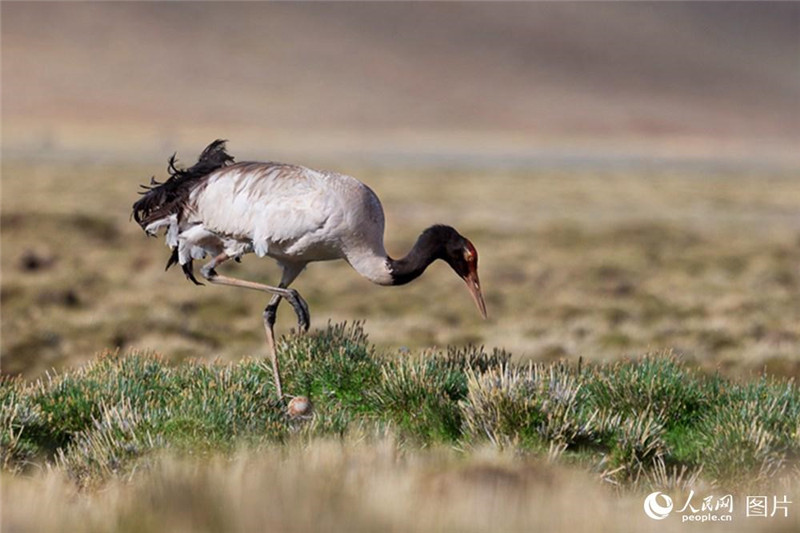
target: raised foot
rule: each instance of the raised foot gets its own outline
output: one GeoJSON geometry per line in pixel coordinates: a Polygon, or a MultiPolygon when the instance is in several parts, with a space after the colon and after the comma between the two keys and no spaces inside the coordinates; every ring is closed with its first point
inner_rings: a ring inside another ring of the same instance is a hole
{"type": "Polygon", "coordinates": [[[302,332],[307,332],[310,325],[310,312],[307,304],[300,294],[294,289],[287,289],[287,294],[286,299],[292,306],[298,318],[298,329],[302,332]]]}

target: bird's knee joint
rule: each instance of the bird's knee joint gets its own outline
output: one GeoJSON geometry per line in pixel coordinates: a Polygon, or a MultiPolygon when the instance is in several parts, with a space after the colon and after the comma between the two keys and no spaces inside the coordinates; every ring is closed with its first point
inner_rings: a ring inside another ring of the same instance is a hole
{"type": "Polygon", "coordinates": [[[264,319],[270,326],[274,325],[276,318],[277,306],[270,305],[265,308],[263,314],[264,319]]]}

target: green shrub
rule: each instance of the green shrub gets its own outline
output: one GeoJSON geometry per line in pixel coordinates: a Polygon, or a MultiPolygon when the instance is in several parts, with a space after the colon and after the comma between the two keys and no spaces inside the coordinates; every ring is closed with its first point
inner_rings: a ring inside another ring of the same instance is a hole
{"type": "Polygon", "coordinates": [[[515,365],[506,352],[470,346],[410,355],[376,355],[360,324],[334,325],[310,335],[283,337],[278,345],[285,391],[311,398],[313,416],[294,420],[287,417],[285,404],[276,399],[270,361],[253,359],[225,365],[187,361],[173,366],[151,353],[104,353],[82,368],[62,375],[51,375],[32,383],[10,377],[0,379],[0,463],[6,471],[19,472],[42,460],[66,471],[79,485],[90,486],[116,476],[124,476],[156,449],[171,448],[194,454],[233,450],[240,446],[323,437],[395,431],[415,445],[447,444],[465,448],[486,442],[579,463],[601,472],[604,479],[625,486],[654,486],[655,482],[680,483],[698,474],[719,485],[765,480],[788,473],[800,458],[800,394],[794,382],[766,380],[744,385],[691,370],[675,356],[650,355],[640,359],[575,368],[561,363],[515,365]]]}
{"type": "Polygon", "coordinates": [[[282,365],[281,376],[284,382],[284,388],[296,395],[302,395],[312,398],[317,407],[334,406],[346,407],[357,412],[365,410],[364,393],[375,385],[380,377],[380,365],[374,354],[374,349],[369,343],[361,323],[357,322],[349,326],[345,323],[334,325],[329,324],[327,329],[315,334],[282,338],[278,345],[279,361],[282,365]]]}
{"type": "Polygon", "coordinates": [[[154,439],[146,429],[149,425],[142,414],[134,410],[129,403],[124,402],[111,407],[102,406],[100,417],[94,419],[91,427],[77,433],[72,441],[66,447],[57,449],[56,464],[65,470],[72,479],[81,486],[88,486],[114,476],[122,475],[130,471],[136,459],[163,445],[158,439],[154,439]]]}
{"type": "Polygon", "coordinates": [[[693,461],[704,464],[704,473],[716,482],[737,484],[748,480],[753,483],[763,483],[787,471],[800,457],[800,395],[794,383],[778,383],[763,379],[758,382],[734,387],[727,387],[719,393],[719,402],[715,409],[707,411],[691,436],[698,443],[693,461]]]}
{"type": "Polygon", "coordinates": [[[457,441],[462,435],[462,415],[459,404],[468,394],[467,373],[483,373],[507,364],[510,357],[506,352],[498,350],[488,353],[481,347],[470,345],[462,348],[449,347],[446,352],[427,352],[418,357],[410,356],[384,360],[381,371],[381,379],[367,399],[379,419],[392,422],[403,432],[423,441],[457,441]]]}
{"type": "Polygon", "coordinates": [[[469,372],[468,396],[461,406],[467,432],[474,438],[485,436],[492,442],[499,445],[543,446],[564,448],[583,443],[602,440],[607,430],[599,421],[598,412],[587,408],[586,396],[577,376],[562,365],[538,365],[530,364],[526,367],[504,365],[483,374],[469,372]]]}
{"type": "Polygon", "coordinates": [[[611,409],[625,416],[638,417],[646,413],[653,417],[667,428],[692,423],[709,404],[711,400],[701,378],[687,369],[675,356],[671,355],[649,355],[637,360],[627,360],[609,364],[593,370],[586,376],[585,383],[591,400],[599,410],[611,409]]]}
{"type": "Polygon", "coordinates": [[[654,469],[658,464],[662,463],[667,452],[667,446],[664,439],[665,427],[653,416],[648,413],[642,413],[638,416],[621,419],[616,428],[616,442],[610,453],[610,466],[617,471],[613,479],[635,482],[644,474],[654,469]]]}

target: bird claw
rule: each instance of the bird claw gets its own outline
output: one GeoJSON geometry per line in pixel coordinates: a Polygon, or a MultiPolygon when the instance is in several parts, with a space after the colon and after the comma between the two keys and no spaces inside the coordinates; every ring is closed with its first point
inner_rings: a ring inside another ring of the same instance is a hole
{"type": "Polygon", "coordinates": [[[310,325],[310,314],[308,306],[306,302],[296,290],[290,289],[289,295],[287,298],[289,302],[293,307],[298,319],[298,330],[302,332],[307,332],[310,325]]]}

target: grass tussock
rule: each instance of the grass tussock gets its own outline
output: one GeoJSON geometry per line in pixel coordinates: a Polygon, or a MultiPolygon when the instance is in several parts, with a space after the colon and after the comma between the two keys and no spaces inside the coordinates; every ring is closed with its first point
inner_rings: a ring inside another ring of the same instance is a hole
{"type": "Polygon", "coordinates": [[[403,447],[453,446],[465,450],[489,446],[584,465],[608,481],[624,487],[652,487],[678,477],[704,480],[716,486],[757,486],[791,474],[800,452],[800,393],[794,382],[765,379],[744,384],[698,373],[668,354],[601,365],[513,364],[508,353],[473,347],[395,356],[379,355],[369,343],[360,324],[340,324],[307,336],[283,338],[279,347],[287,391],[310,397],[315,409],[310,420],[290,420],[275,397],[269,363],[259,359],[223,365],[187,361],[173,366],[152,353],[105,353],[78,370],[30,382],[5,377],[0,384],[0,460],[6,472],[24,472],[33,465],[48,463],[84,488],[123,478],[163,449],[198,454],[228,453],[242,446],[260,446],[391,430],[403,447]]]}

